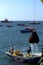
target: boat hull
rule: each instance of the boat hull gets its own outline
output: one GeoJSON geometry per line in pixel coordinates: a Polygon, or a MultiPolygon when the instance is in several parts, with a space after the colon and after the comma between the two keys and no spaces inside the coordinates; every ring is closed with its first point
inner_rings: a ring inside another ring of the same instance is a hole
{"type": "Polygon", "coordinates": [[[27,33],[32,32],[32,30],[20,30],[21,33],[27,33]]]}
{"type": "Polygon", "coordinates": [[[16,56],[11,55],[13,54],[6,53],[6,55],[10,57],[14,60],[19,62],[28,63],[38,63],[41,57],[32,57],[28,58],[28,57],[16,56]]]}
{"type": "Polygon", "coordinates": [[[40,57],[37,57],[33,58],[24,59],[23,58],[24,62],[29,63],[38,63],[40,59],[40,57]]]}

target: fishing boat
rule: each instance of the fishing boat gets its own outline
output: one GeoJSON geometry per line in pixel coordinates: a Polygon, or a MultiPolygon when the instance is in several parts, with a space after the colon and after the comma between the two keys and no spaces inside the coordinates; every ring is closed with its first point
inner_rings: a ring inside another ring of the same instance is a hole
{"type": "Polygon", "coordinates": [[[41,57],[41,53],[40,52],[32,54],[32,53],[28,51],[30,53],[24,53],[19,50],[14,50],[13,46],[12,49],[7,52],[5,52],[5,54],[17,62],[30,63],[38,63],[41,57]]]}
{"type": "Polygon", "coordinates": [[[31,24],[40,24],[40,22],[36,21],[32,22],[29,23],[31,24]]]}
{"type": "Polygon", "coordinates": [[[35,28],[25,27],[25,29],[24,30],[20,30],[21,33],[25,33],[34,32],[32,31],[37,29],[35,28]]]}
{"type": "Polygon", "coordinates": [[[41,52],[37,52],[37,45],[39,41],[39,38],[36,31],[33,31],[31,36],[30,37],[29,41],[31,45],[31,46],[25,53],[20,50],[15,50],[13,46],[11,46],[10,50],[7,52],[5,52],[6,55],[10,57],[14,60],[18,62],[29,63],[34,63],[32,64],[36,63],[40,63],[39,62],[41,58],[42,53],[41,52]],[[34,48],[33,46],[35,45],[35,49],[34,48]],[[33,51],[35,50],[35,52],[33,51]]]}
{"type": "Polygon", "coordinates": [[[28,33],[34,31],[31,29],[27,29],[27,28],[23,30],[20,30],[21,33],[28,33]]]}

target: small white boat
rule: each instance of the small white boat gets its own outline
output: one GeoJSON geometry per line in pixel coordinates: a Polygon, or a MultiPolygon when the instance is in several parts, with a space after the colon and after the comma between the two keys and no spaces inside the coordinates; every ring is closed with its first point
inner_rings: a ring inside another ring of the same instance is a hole
{"type": "Polygon", "coordinates": [[[25,63],[23,62],[28,63],[38,63],[40,60],[41,56],[41,52],[35,53],[34,54],[30,53],[23,53],[19,50],[14,50],[13,48],[13,50],[6,52],[5,53],[5,54],[15,60],[16,61],[21,62],[25,63]]]}
{"type": "Polygon", "coordinates": [[[32,22],[29,23],[31,24],[40,24],[40,22],[36,21],[32,22]]]}

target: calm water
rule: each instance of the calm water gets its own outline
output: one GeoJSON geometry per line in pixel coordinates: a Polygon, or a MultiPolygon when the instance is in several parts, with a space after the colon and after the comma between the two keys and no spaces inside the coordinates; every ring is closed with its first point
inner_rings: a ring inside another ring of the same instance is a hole
{"type": "Polygon", "coordinates": [[[0,28],[0,65],[15,65],[13,64],[18,65],[31,65],[27,63],[25,64],[26,63],[22,63],[16,62],[9,58],[5,55],[5,52],[9,50],[10,46],[13,44],[15,49],[20,49],[22,51],[26,51],[27,49],[30,45],[29,41],[28,41],[31,34],[32,33],[21,33],[20,30],[23,29],[24,29],[24,27],[18,26],[16,25],[19,23],[24,23],[30,27],[35,27],[37,32],[40,39],[39,43],[38,44],[38,50],[41,51],[41,45],[43,42],[43,22],[40,21],[40,24],[34,25],[29,24],[29,22],[23,21],[22,22],[18,22],[8,23],[1,23],[0,21],[0,25],[2,25],[0,28]],[[9,24],[9,25],[13,25],[13,27],[11,28],[6,26],[9,24]]]}

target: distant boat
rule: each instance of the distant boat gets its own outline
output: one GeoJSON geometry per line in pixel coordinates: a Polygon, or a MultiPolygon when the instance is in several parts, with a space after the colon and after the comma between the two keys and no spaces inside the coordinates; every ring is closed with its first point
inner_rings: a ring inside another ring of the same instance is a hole
{"type": "Polygon", "coordinates": [[[25,24],[23,23],[19,24],[16,25],[20,26],[25,26],[25,24]]]}
{"type": "Polygon", "coordinates": [[[19,23],[21,24],[17,24],[18,26],[27,27],[29,26],[23,23],[19,23]]]}
{"type": "Polygon", "coordinates": [[[4,20],[0,21],[4,23],[9,23],[8,19],[6,19],[4,20]]]}
{"type": "Polygon", "coordinates": [[[14,27],[11,25],[7,25],[7,27],[14,27]]]}
{"type": "Polygon", "coordinates": [[[33,31],[34,30],[25,29],[24,30],[20,30],[21,33],[28,33],[33,31]]]}
{"type": "Polygon", "coordinates": [[[35,28],[26,27],[25,29],[19,31],[22,33],[27,33],[32,32],[34,32],[32,31],[37,29],[35,28]]]}
{"type": "Polygon", "coordinates": [[[31,24],[40,24],[40,22],[36,21],[32,22],[29,23],[31,24]]]}

